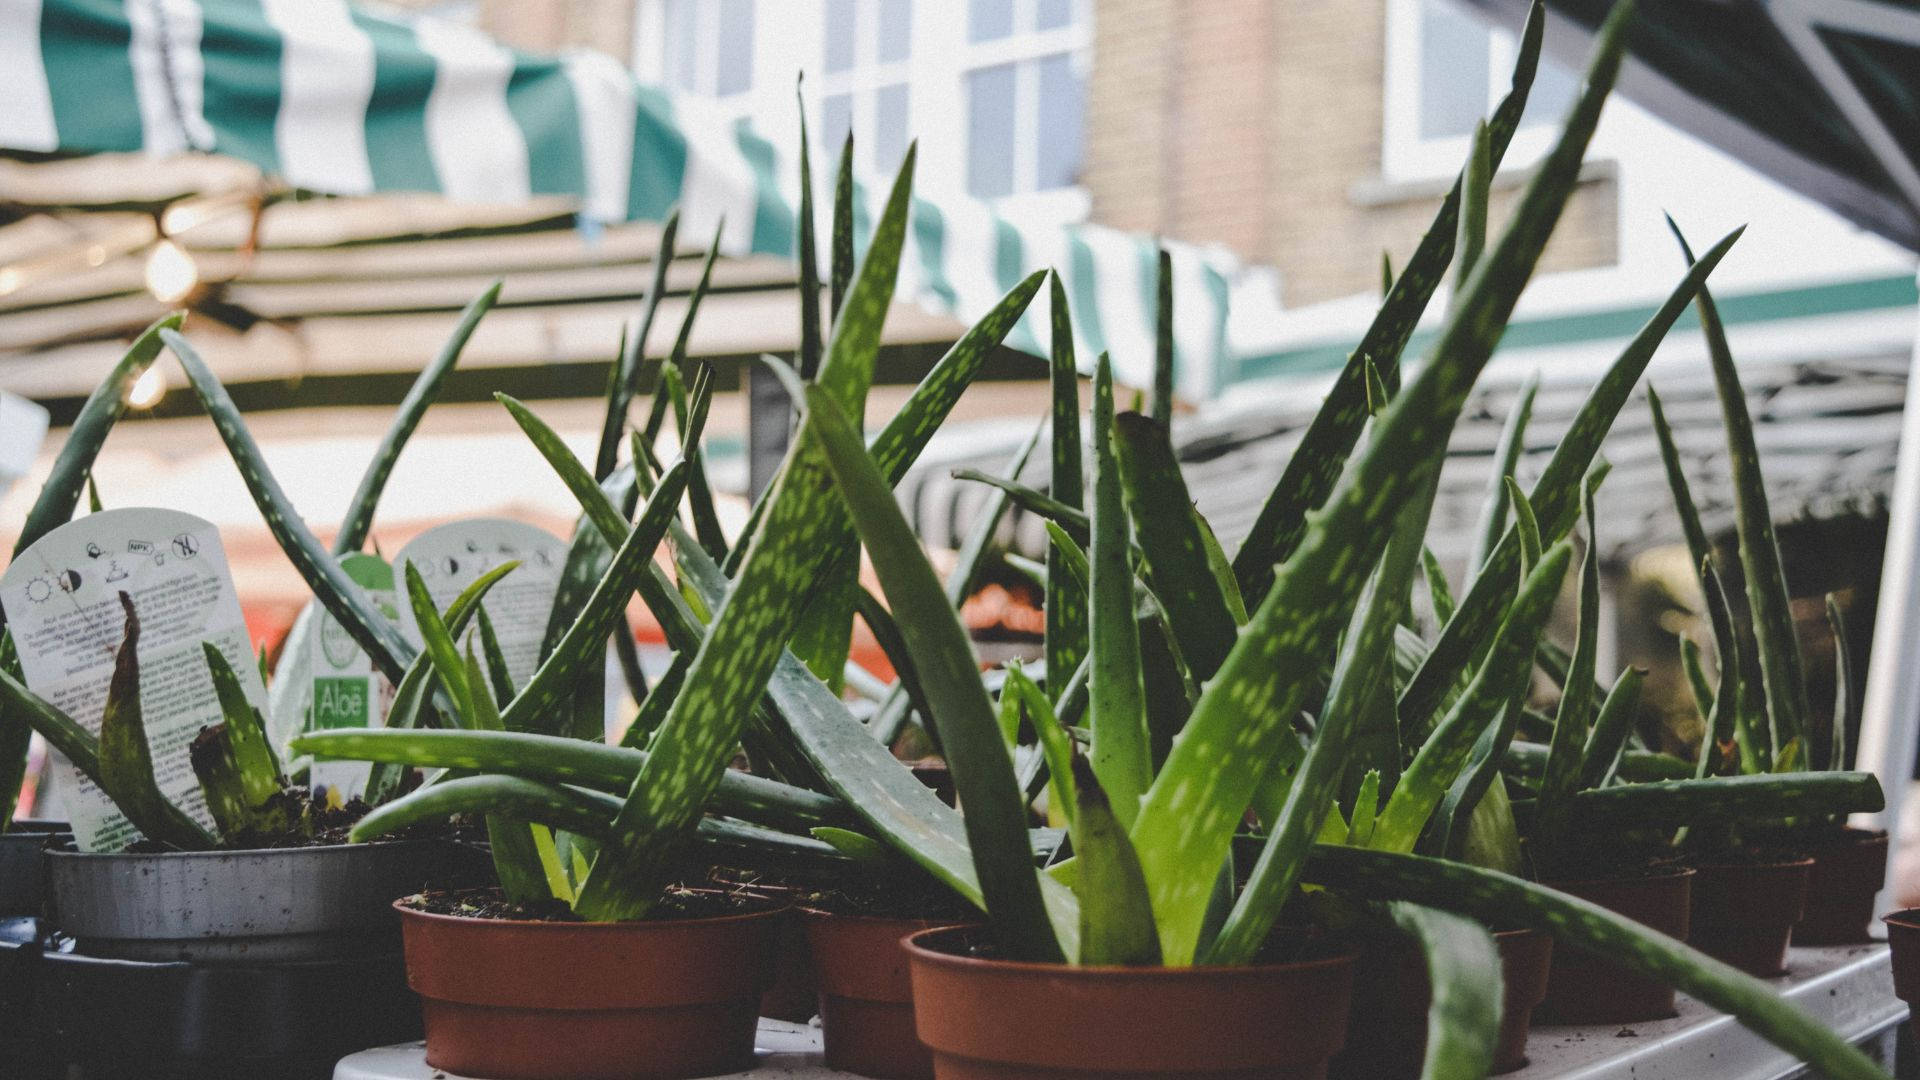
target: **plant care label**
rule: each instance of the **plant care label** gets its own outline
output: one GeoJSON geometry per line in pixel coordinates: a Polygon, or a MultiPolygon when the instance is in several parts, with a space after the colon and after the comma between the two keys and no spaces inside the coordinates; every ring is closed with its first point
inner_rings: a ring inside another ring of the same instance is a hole
{"type": "MultiPolygon", "coordinates": [[[[382,727],[394,695],[394,687],[378,672],[368,656],[333,615],[316,604],[308,644],[309,705],[306,726],[309,730],[382,727]]],[[[327,806],[338,807],[363,794],[371,769],[369,763],[350,761],[314,761],[309,774],[313,796],[327,806]]],[[[353,553],[341,557],[340,564],[348,576],[365,589],[377,612],[397,627],[399,619],[392,568],[376,555],[353,553]]]]}
{"type": "Polygon", "coordinates": [[[420,574],[436,607],[442,611],[468,586],[490,570],[508,561],[519,565],[489,589],[482,604],[496,635],[508,670],[516,687],[526,684],[535,670],[566,558],[566,543],[543,530],[509,519],[481,518],[451,522],[421,533],[400,550],[393,562],[393,579],[404,632],[417,644],[422,641],[407,595],[404,569],[410,562],[420,574]]]}
{"type": "MultiPolygon", "coordinates": [[[[28,687],[97,735],[126,622],[118,594],[131,596],[141,627],[138,650],[142,715],[159,789],[182,810],[212,830],[213,824],[189,761],[189,745],[202,727],[222,723],[222,714],[201,643],[212,643],[223,653],[255,708],[263,708],[267,699],[219,536],[212,523],[182,512],[151,508],[126,508],[90,514],[54,530],[19,555],[0,579],[0,604],[6,611],[28,687]]],[[[80,848],[87,851],[119,851],[140,836],[103,791],[76,771],[64,806],[80,848]]]]}

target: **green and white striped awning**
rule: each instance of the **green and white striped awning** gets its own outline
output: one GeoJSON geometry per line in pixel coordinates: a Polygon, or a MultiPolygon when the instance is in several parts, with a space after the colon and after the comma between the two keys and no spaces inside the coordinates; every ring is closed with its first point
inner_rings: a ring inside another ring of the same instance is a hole
{"type": "MultiPolygon", "coordinates": [[[[0,149],[77,153],[125,151],[219,153],[247,160],[298,188],[340,195],[425,190],[461,200],[504,203],[554,193],[577,198],[587,221],[658,220],[677,204],[684,238],[705,237],[724,221],[723,252],[793,255],[799,177],[793,147],[778,145],[699,101],[644,84],[602,54],[532,55],[507,48],[472,29],[443,20],[379,16],[340,0],[0,0],[0,149]]],[[[1095,226],[1033,227],[1011,223],[975,200],[916,200],[898,295],[923,307],[970,323],[1029,271],[1052,266],[1068,286],[1082,364],[1109,350],[1121,381],[1143,386],[1150,379],[1157,266],[1154,239],[1095,226]]],[[[1174,266],[1177,378],[1186,398],[1211,397],[1223,369],[1229,284],[1239,269],[1225,252],[1168,243],[1174,266]]],[[[1008,344],[1040,353],[1048,316],[1045,290],[1008,344]]],[[[862,243],[886,193],[878,184],[859,186],[856,243],[862,243]]],[[[831,191],[823,170],[814,190],[831,191]]]]}

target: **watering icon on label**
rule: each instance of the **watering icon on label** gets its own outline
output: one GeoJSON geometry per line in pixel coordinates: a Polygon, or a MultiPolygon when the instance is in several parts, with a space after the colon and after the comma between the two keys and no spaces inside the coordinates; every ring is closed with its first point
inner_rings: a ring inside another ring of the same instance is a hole
{"type": "Polygon", "coordinates": [[[124,580],[129,576],[128,571],[121,566],[116,559],[109,559],[109,568],[106,575],[106,580],[110,582],[124,580]]]}
{"type": "Polygon", "coordinates": [[[104,553],[98,544],[94,542],[89,542],[86,546],[86,553],[90,559],[99,559],[104,553]]]}

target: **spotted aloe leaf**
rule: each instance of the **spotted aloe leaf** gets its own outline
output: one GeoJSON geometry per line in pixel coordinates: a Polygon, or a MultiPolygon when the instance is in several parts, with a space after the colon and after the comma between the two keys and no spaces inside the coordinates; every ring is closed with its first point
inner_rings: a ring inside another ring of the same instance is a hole
{"type": "MultiPolygon", "coordinates": [[[[838,402],[823,385],[808,389],[808,419],[804,429],[817,438],[890,602],[902,615],[901,625],[928,698],[939,713],[946,754],[960,799],[966,807],[965,827],[997,941],[1010,958],[1040,962],[1061,960],[1064,953],[1049,921],[1026,832],[1026,808],[1009,753],[980,677],[972,644],[888,486],[838,402]]],[[[1079,811],[1087,812],[1083,793],[1079,811]]]]}
{"type": "Polygon", "coordinates": [[[1305,876],[1314,883],[1374,899],[1400,899],[1467,914],[1485,922],[1527,926],[1553,935],[1557,946],[1603,956],[1609,963],[1673,986],[1709,1006],[1726,1013],[1822,1075],[1837,1080],[1887,1080],[1886,1074],[1839,1034],[1793,1007],[1770,985],[1595,904],[1501,873],[1443,860],[1344,847],[1324,846],[1315,848],[1305,876]]]}
{"type": "Polygon", "coordinates": [[[125,619],[125,634],[117,652],[98,740],[98,782],[119,809],[144,837],[184,850],[205,850],[218,847],[218,839],[177,807],[159,789],[143,719],[138,652],[140,624],[131,595],[121,591],[119,596],[125,619]]]}
{"type": "Polygon", "coordinates": [[[1540,383],[1539,373],[1535,371],[1523,384],[1503,423],[1495,456],[1495,465],[1473,535],[1474,541],[1468,560],[1468,578],[1476,574],[1507,529],[1509,512],[1513,504],[1506,481],[1514,477],[1519,461],[1525,450],[1525,438],[1540,383]]]}
{"type": "Polygon", "coordinates": [[[226,446],[259,511],[286,556],[324,606],[390,681],[397,684],[417,651],[377,611],[363,590],[346,575],[333,555],[322,546],[303,521],[267,467],[265,459],[227,391],[184,337],[171,329],[162,328],[159,336],[176,356],[226,446]]]}
{"type": "Polygon", "coordinates": [[[1548,758],[1540,786],[1541,811],[1534,830],[1533,851],[1535,859],[1546,865],[1567,857],[1559,846],[1566,833],[1565,806],[1579,786],[1584,750],[1589,739],[1595,666],[1598,648],[1600,590],[1597,528],[1590,493],[1587,506],[1589,532],[1580,571],[1577,638],[1568,676],[1556,713],[1548,758]]]}
{"type": "Polygon", "coordinates": [[[1601,706],[1583,752],[1578,787],[1582,789],[1598,788],[1611,781],[1617,772],[1626,741],[1638,708],[1645,671],[1630,667],[1623,671],[1601,706]]]}
{"type": "MultiPolygon", "coordinates": [[[[1765,698],[1771,746],[1776,755],[1787,742],[1801,735],[1810,710],[1786,578],[1768,502],[1751,417],[1717,307],[1704,285],[1695,298],[1707,344],[1726,430],[1736,514],[1736,530],[1765,698]]],[[[1693,262],[1692,250],[1671,218],[1667,220],[1689,264],[1693,262]]]]}
{"type": "Polygon", "coordinates": [[[1089,761],[1075,754],[1071,759],[1075,808],[1070,828],[1075,856],[1074,890],[1079,899],[1082,919],[1079,962],[1090,965],[1131,965],[1158,966],[1160,955],[1152,908],[1138,858],[1089,761]]]}
{"type": "Polygon", "coordinates": [[[1399,930],[1416,941],[1423,955],[1430,991],[1425,1046],[1421,1074],[1423,1080],[1483,1076],[1490,1072],[1499,1038],[1504,1001],[1501,955],[1491,935],[1482,924],[1448,911],[1395,900],[1386,905],[1388,915],[1399,930]]]}
{"type": "MultiPolygon", "coordinates": [[[[674,847],[695,825],[803,612],[809,594],[824,566],[841,552],[846,510],[836,505],[832,479],[810,426],[802,428],[773,487],[765,518],[687,672],[685,683],[652,739],[650,755],[576,899],[575,910],[590,920],[634,918],[645,914],[659,898],[674,847]]],[[[813,385],[846,407],[858,408],[870,383],[882,323],[891,300],[906,228],[912,169],[911,150],[833,332],[819,380],[813,385]]]]}
{"type": "MultiPolygon", "coordinates": [[[[1050,493],[1061,505],[1081,510],[1084,502],[1084,477],[1079,402],[1079,379],[1067,293],[1059,275],[1050,275],[1051,346],[1050,357],[1051,420],[1050,493]]],[[[1044,591],[1046,668],[1050,685],[1057,685],[1086,655],[1087,603],[1086,585],[1052,574],[1061,556],[1050,544],[1047,558],[1048,576],[1044,591]]],[[[1017,472],[1008,479],[1018,480],[1017,472]]]]}
{"type": "MultiPolygon", "coordinates": [[[[1607,433],[1659,345],[1706,278],[1738,238],[1740,230],[1733,231],[1697,261],[1597,383],[1559,443],[1539,479],[1528,494],[1543,537],[1550,542],[1571,530],[1579,511],[1581,484],[1607,433]]],[[[1489,639],[1521,574],[1520,538],[1510,528],[1489,556],[1399,698],[1403,727],[1423,731],[1461,674],[1474,663],[1480,645],[1489,639]]]]}
{"type": "Polygon", "coordinates": [[[854,140],[850,131],[841,147],[834,190],[830,243],[829,309],[832,318],[837,321],[855,274],[854,239],[854,211],[855,185],[853,177],[854,140]]]}
{"type": "Polygon", "coordinates": [[[1846,767],[1848,739],[1858,720],[1862,689],[1859,673],[1856,669],[1843,614],[1834,595],[1830,593],[1825,596],[1825,610],[1835,649],[1835,700],[1830,731],[1826,768],[1838,770],[1846,767]]]}
{"type": "Polygon", "coordinates": [[[664,222],[654,260],[652,278],[640,319],[625,329],[620,353],[610,372],[606,408],[595,458],[594,476],[603,478],[611,474],[616,467],[619,445],[626,429],[629,407],[638,390],[640,370],[660,302],[666,291],[667,275],[673,260],[680,214],[676,207],[664,222]]]}
{"type": "Polygon", "coordinates": [[[428,408],[436,399],[479,323],[496,303],[503,283],[497,279],[465,307],[453,331],[431,362],[421,371],[409,389],[369,463],[350,502],[331,551],[338,555],[360,550],[370,530],[372,519],[395,462],[428,408]]]}
{"type": "Polygon", "coordinates": [[[1621,830],[1715,825],[1812,818],[1881,811],[1885,796],[1873,773],[1830,771],[1814,773],[1761,773],[1621,785],[1578,792],[1569,800],[1566,813],[1571,828],[1598,835],[1621,830]]]}
{"type": "MultiPolygon", "coordinates": [[[[1399,380],[1399,358],[1452,259],[1458,231],[1464,172],[1445,198],[1418,247],[1388,291],[1384,302],[1334,383],[1235,556],[1234,569],[1247,603],[1258,606],[1273,579],[1275,566],[1289,558],[1308,529],[1307,514],[1325,501],[1335,486],[1369,415],[1366,372],[1370,363],[1394,383],[1399,380]]],[[[1510,90],[1497,108],[1487,129],[1489,166],[1496,169],[1518,125],[1536,71],[1544,23],[1544,8],[1536,0],[1521,37],[1510,90]]]]}
{"type": "Polygon", "coordinates": [[[1174,399],[1175,363],[1173,273],[1170,253],[1162,247],[1157,253],[1156,266],[1155,347],[1151,418],[1164,428],[1171,428],[1174,399]]]}
{"type": "Polygon", "coordinates": [[[801,379],[809,381],[816,377],[822,357],[821,298],[820,266],[816,238],[816,224],[812,169],[804,89],[796,85],[799,121],[799,194],[797,220],[796,255],[799,267],[800,337],[794,365],[801,379]]]}
{"type": "Polygon", "coordinates": [[[1621,4],[1602,29],[1585,89],[1550,154],[1542,162],[1500,240],[1481,259],[1418,376],[1404,386],[1378,418],[1366,450],[1354,457],[1319,513],[1310,517],[1298,547],[1282,566],[1239,641],[1203,695],[1144,801],[1131,833],[1154,899],[1165,963],[1180,966],[1192,963],[1216,874],[1228,854],[1233,831],[1286,738],[1317,670],[1386,541],[1393,509],[1434,481],[1457,414],[1504,329],[1507,319],[1578,177],[1581,160],[1619,66],[1631,4],[1621,4]]]}
{"type": "Polygon", "coordinates": [[[246,837],[279,837],[298,825],[294,800],[283,798],[286,781],[279,762],[270,745],[259,713],[247,698],[236,673],[216,646],[203,642],[204,655],[222,713],[223,722],[203,729],[190,746],[190,761],[221,835],[230,840],[246,837]]]}
{"type": "Polygon", "coordinates": [[[1140,639],[1134,604],[1135,584],[1129,557],[1130,524],[1123,498],[1123,482],[1114,445],[1113,389],[1110,363],[1104,354],[1097,363],[1092,416],[1095,477],[1089,580],[1090,620],[1092,764],[1124,825],[1132,826],[1138,801],[1152,780],[1140,639]]]}
{"type": "Polygon", "coordinates": [[[1169,628],[1195,680],[1202,683],[1216,672],[1237,638],[1238,624],[1213,572],[1205,532],[1196,514],[1167,429],[1151,417],[1129,412],[1114,417],[1114,441],[1127,505],[1155,593],[1166,613],[1169,628]]]}

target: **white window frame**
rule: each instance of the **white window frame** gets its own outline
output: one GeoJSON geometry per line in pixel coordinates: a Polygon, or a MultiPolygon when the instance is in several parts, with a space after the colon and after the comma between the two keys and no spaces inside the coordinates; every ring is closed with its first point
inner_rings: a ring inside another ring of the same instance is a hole
{"type": "MultiPolygon", "coordinates": [[[[973,71],[1005,64],[1014,64],[1014,132],[1013,193],[990,201],[1009,218],[1051,221],[1082,221],[1090,210],[1090,198],[1083,184],[1038,190],[1039,148],[1037,129],[1039,106],[1039,60],[1066,53],[1076,75],[1085,82],[1092,74],[1093,14],[1091,0],[1073,0],[1074,12],[1068,26],[1035,31],[1039,0],[1013,0],[1013,33],[984,43],[968,41],[968,3],[955,2],[948,5],[956,14],[956,40],[963,43],[955,96],[958,114],[956,131],[964,144],[968,130],[968,77],[973,71]]],[[[964,191],[964,169],[957,180],[964,191]]]]}
{"type": "MultiPolygon", "coordinates": [[[[1387,0],[1381,172],[1390,181],[1422,181],[1451,177],[1459,171],[1469,154],[1471,136],[1427,137],[1421,134],[1421,19],[1423,5],[1445,0],[1387,0]]],[[[1484,114],[1488,116],[1510,88],[1512,68],[1517,54],[1517,40],[1506,30],[1489,27],[1489,71],[1484,114]]],[[[1526,170],[1535,164],[1551,149],[1556,123],[1532,121],[1516,131],[1500,166],[1502,172],[1526,170]]],[[[1461,9],[1448,4],[1459,17],[1478,20],[1461,9]]]]}
{"type": "Polygon", "coordinates": [[[716,94],[718,79],[718,43],[720,4],[712,0],[695,0],[692,6],[696,23],[694,34],[696,40],[694,86],[691,91],[668,82],[664,53],[666,34],[668,0],[638,0],[632,51],[633,68],[642,79],[665,87],[674,92],[691,92],[712,102],[723,111],[737,115],[749,113],[755,95],[765,81],[760,48],[765,37],[764,20],[770,0],[753,0],[754,30],[753,54],[748,65],[748,86],[743,90],[725,95],[716,94]]]}
{"type": "Polygon", "coordinates": [[[908,57],[883,63],[878,56],[878,24],[881,0],[852,0],[855,9],[853,61],[848,69],[832,73],[826,70],[825,0],[820,0],[821,17],[816,22],[817,62],[809,72],[808,84],[818,83],[809,103],[811,122],[819,131],[818,142],[831,161],[837,161],[839,145],[826,146],[824,120],[826,99],[843,94],[851,96],[855,173],[864,176],[882,176],[897,168],[899,162],[877,160],[873,121],[877,112],[877,97],[880,90],[897,85],[906,86],[909,141],[922,126],[915,124],[923,95],[915,84],[916,62],[929,46],[923,44],[921,29],[924,13],[934,0],[917,0],[910,5],[908,57]]]}

